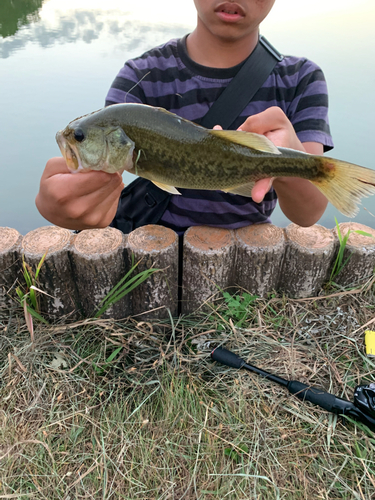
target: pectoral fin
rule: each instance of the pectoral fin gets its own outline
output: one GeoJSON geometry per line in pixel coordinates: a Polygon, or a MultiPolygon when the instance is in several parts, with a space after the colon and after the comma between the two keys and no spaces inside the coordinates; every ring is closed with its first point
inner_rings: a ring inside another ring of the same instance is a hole
{"type": "Polygon", "coordinates": [[[179,195],[181,194],[175,187],[161,183],[156,181],[152,181],[157,187],[171,194],[179,195]]]}
{"type": "Polygon", "coordinates": [[[210,133],[217,136],[246,147],[262,152],[280,155],[281,153],[275,145],[266,137],[262,135],[242,131],[220,130],[210,130],[210,133]]]}
{"type": "Polygon", "coordinates": [[[255,183],[254,182],[250,182],[250,183],[239,186],[238,186],[222,191],[227,192],[233,194],[241,195],[242,196],[251,197],[251,192],[253,187],[255,183]]]}

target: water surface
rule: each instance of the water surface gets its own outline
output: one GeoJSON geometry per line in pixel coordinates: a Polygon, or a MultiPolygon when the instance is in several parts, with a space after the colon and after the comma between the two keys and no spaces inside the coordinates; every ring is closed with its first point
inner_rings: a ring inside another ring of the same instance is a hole
{"type": "MultiPolygon", "coordinates": [[[[168,39],[182,36],[194,28],[195,14],[192,0],[183,3],[184,12],[179,14],[180,4],[167,0],[158,3],[146,1],[141,3],[111,0],[100,2],[84,0],[1,0],[0,11],[0,173],[0,226],[14,227],[23,234],[47,223],[36,210],[34,202],[44,165],[50,157],[60,155],[55,139],[55,133],[74,118],[102,107],[110,84],[125,61],[168,39]]],[[[262,26],[262,33],[283,53],[309,57],[322,67],[328,82],[330,98],[330,119],[335,148],[330,154],[335,157],[373,168],[375,164],[372,148],[372,125],[375,108],[372,92],[375,85],[375,45],[373,31],[375,8],[369,0],[357,1],[355,10],[349,10],[346,1],[337,11],[316,11],[312,17],[302,10],[284,11],[294,4],[294,0],[278,0],[275,5],[274,10],[262,26]]],[[[356,221],[375,227],[375,197],[365,199],[356,221]]],[[[335,215],[340,222],[348,220],[330,205],[319,223],[333,228],[335,215]]],[[[285,226],[289,222],[277,208],[273,217],[274,224],[285,226]]],[[[124,183],[130,182],[133,176],[124,173],[124,183]]],[[[316,2],[323,9],[324,3],[316,2]]]]}

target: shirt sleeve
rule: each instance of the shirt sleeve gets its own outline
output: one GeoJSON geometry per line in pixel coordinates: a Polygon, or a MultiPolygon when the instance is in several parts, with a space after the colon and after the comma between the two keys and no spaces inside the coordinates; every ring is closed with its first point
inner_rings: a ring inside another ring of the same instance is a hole
{"type": "Polygon", "coordinates": [[[332,149],[333,145],[328,116],[328,91],[326,81],[322,70],[314,62],[305,59],[299,70],[298,81],[295,90],[293,98],[289,105],[287,115],[293,125],[297,135],[301,142],[317,142],[323,144],[325,152],[332,149]]]}

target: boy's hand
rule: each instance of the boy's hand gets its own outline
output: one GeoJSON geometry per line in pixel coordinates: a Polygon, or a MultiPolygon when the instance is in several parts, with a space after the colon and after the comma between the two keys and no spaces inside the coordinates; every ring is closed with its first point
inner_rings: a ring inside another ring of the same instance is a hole
{"type": "Polygon", "coordinates": [[[298,138],[290,121],[280,107],[270,107],[264,111],[255,115],[248,117],[238,130],[242,130],[248,132],[257,133],[265,136],[273,142],[278,147],[284,147],[302,151],[306,151],[298,138]]]}
{"type": "MultiPolygon", "coordinates": [[[[260,203],[273,184],[278,197],[279,204],[284,214],[293,222],[301,226],[310,226],[316,223],[322,215],[327,205],[327,199],[315,186],[305,179],[288,177],[273,178],[263,179],[255,183],[252,192],[253,201],[260,203]]],[[[283,147],[318,155],[323,155],[323,145],[316,142],[306,142],[302,144],[298,138],[291,123],[282,110],[277,107],[272,107],[247,119],[239,129],[245,131],[264,135],[268,138],[278,147],[283,147]]]]}
{"type": "Polygon", "coordinates": [[[68,169],[64,159],[57,157],[48,161],[41,179],[39,192],[36,198],[36,205],[42,216],[55,225],[71,229],[83,229],[107,227],[113,219],[116,213],[119,197],[124,185],[120,174],[113,174],[91,171],[83,173],[72,174],[68,169]]]}
{"type": "MultiPolygon", "coordinates": [[[[278,107],[271,107],[260,113],[248,117],[244,123],[237,130],[264,135],[274,143],[278,147],[285,147],[302,151],[306,151],[298,138],[291,123],[283,111],[278,107]]],[[[258,203],[262,202],[265,195],[270,189],[274,178],[267,178],[256,182],[252,190],[252,199],[258,203]]],[[[214,129],[220,129],[220,126],[215,126],[214,129]]]]}
{"type": "MultiPolygon", "coordinates": [[[[291,123],[283,111],[278,107],[271,107],[261,113],[248,117],[244,123],[240,126],[238,130],[264,135],[273,142],[276,146],[289,148],[302,151],[306,151],[299,140],[291,123]]],[[[272,186],[273,178],[267,178],[256,182],[252,191],[252,199],[259,204],[272,186]]]]}

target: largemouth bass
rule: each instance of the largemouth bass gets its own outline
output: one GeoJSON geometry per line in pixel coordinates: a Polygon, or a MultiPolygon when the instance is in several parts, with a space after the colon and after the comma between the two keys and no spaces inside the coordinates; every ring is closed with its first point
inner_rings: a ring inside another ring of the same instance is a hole
{"type": "Polygon", "coordinates": [[[313,155],[285,148],[278,148],[264,136],[240,131],[227,131],[206,129],[161,108],[129,103],[113,105],[72,121],[65,129],[57,133],[56,139],[70,171],[101,170],[111,173],[126,171],[152,181],[161,188],[175,194],[180,194],[176,188],[219,190],[250,197],[254,182],[266,177],[299,177],[309,180],[326,196],[328,200],[346,216],[353,217],[358,211],[358,204],[361,198],[375,193],[375,171],[342,161],[326,157],[313,155]]]}

